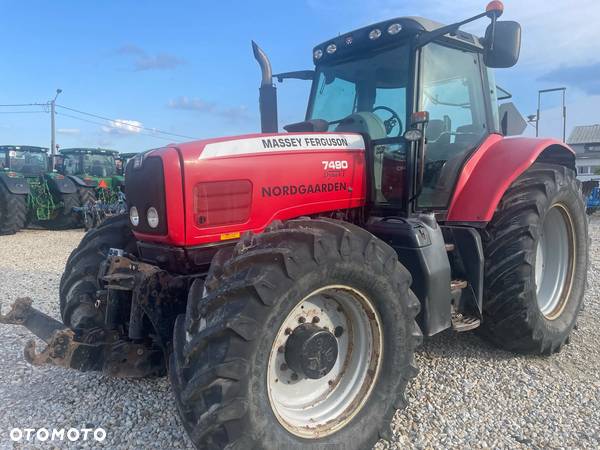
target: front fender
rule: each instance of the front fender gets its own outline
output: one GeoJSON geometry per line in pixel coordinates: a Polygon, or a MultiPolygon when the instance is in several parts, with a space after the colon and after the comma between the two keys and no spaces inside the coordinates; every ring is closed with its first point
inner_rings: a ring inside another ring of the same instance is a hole
{"type": "Polygon", "coordinates": [[[11,177],[5,172],[0,172],[0,183],[2,183],[10,193],[20,195],[26,195],[30,193],[30,187],[28,183],[26,178],[22,177],[11,177]]]}
{"type": "Polygon", "coordinates": [[[499,135],[490,135],[465,164],[457,182],[447,215],[447,222],[481,222],[486,223],[491,220],[502,197],[511,184],[535,162],[540,161],[563,165],[575,170],[575,152],[564,143],[554,139],[544,139],[520,137],[516,138],[506,138],[499,135]]]}
{"type": "Polygon", "coordinates": [[[86,187],[90,187],[88,188],[94,187],[87,184],[80,178],[76,176],[72,175],[68,175],[65,177],[69,179],[76,185],[74,186],[86,187]]]}

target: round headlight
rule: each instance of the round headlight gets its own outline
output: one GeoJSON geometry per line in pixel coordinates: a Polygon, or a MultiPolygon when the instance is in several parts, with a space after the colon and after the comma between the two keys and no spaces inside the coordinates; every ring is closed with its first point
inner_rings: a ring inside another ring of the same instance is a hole
{"type": "Polygon", "coordinates": [[[331,44],[327,46],[326,50],[328,54],[332,54],[336,52],[337,48],[338,47],[334,44],[331,44]]]}
{"type": "Polygon", "coordinates": [[[314,59],[318,60],[319,59],[323,56],[323,51],[320,49],[316,49],[313,54],[314,58],[314,59]]]}
{"type": "Polygon", "coordinates": [[[159,216],[157,211],[154,207],[150,207],[148,210],[147,215],[147,219],[148,223],[151,228],[157,228],[159,223],[159,216]]]}
{"type": "Polygon", "coordinates": [[[134,206],[130,208],[129,217],[130,215],[130,221],[133,226],[138,226],[139,224],[139,214],[137,208],[134,206]]]}
{"type": "Polygon", "coordinates": [[[402,25],[398,23],[394,23],[390,25],[387,30],[390,35],[395,35],[399,33],[402,29],[402,25]]]}
{"type": "Polygon", "coordinates": [[[382,34],[380,29],[374,28],[376,29],[371,30],[369,34],[369,38],[370,40],[374,40],[378,39],[381,35],[382,34]]]}

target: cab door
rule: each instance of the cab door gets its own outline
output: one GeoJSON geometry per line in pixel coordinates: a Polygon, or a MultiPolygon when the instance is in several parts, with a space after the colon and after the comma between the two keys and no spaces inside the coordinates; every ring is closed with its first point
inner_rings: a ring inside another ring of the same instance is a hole
{"type": "Polygon", "coordinates": [[[486,95],[488,91],[486,72],[483,67],[481,54],[474,51],[448,46],[433,41],[421,50],[421,71],[418,93],[418,110],[429,112],[429,120],[426,133],[427,142],[425,160],[423,189],[417,200],[417,209],[438,210],[446,210],[452,194],[456,180],[465,161],[490,133],[496,132],[496,127],[492,125],[490,110],[490,95],[486,95]]]}

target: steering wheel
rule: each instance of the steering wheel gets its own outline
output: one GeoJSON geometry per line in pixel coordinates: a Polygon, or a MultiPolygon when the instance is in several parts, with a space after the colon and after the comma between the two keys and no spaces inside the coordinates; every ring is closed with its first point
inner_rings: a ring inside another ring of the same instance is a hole
{"type": "Polygon", "coordinates": [[[401,120],[398,114],[392,109],[386,106],[376,106],[372,111],[373,113],[378,110],[383,110],[390,113],[391,117],[388,119],[383,121],[386,130],[386,134],[389,135],[394,127],[398,126],[399,129],[396,137],[401,137],[403,130],[403,125],[401,120]]]}

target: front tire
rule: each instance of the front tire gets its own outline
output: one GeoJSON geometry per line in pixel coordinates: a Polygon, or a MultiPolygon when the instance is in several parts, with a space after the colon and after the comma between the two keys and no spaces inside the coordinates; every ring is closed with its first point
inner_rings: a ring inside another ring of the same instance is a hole
{"type": "Polygon", "coordinates": [[[361,228],[340,221],[303,219],[292,221],[240,241],[234,248],[216,255],[205,283],[197,280],[190,290],[186,315],[178,317],[175,328],[170,374],[179,411],[187,431],[198,449],[250,448],[254,449],[301,448],[325,449],[337,444],[349,450],[370,448],[380,437],[386,436],[394,410],[405,405],[404,391],[408,380],[415,375],[414,349],[421,341],[421,334],[414,320],[420,305],[409,289],[411,277],[398,261],[395,251],[361,228]],[[307,331],[324,336],[317,352],[303,361],[309,366],[303,366],[290,352],[292,338],[303,340],[307,331]],[[338,356],[334,364],[329,357],[334,353],[327,343],[337,341],[338,356]],[[353,398],[342,395],[344,390],[355,393],[353,398]]]}
{"type": "Polygon", "coordinates": [[[25,227],[27,214],[26,195],[20,195],[11,193],[1,181],[0,183],[0,235],[10,235],[14,234],[25,227]]]}
{"type": "Polygon", "coordinates": [[[79,214],[74,211],[73,209],[80,206],[79,198],[76,192],[72,194],[60,194],[60,200],[63,204],[61,209],[57,212],[57,216],[53,219],[41,222],[46,228],[53,230],[64,230],[78,228],[81,226],[81,220],[79,214]]]}
{"type": "Polygon", "coordinates": [[[482,332],[491,342],[504,349],[520,353],[549,354],[559,351],[568,340],[582,306],[587,277],[588,255],[588,232],[586,215],[579,184],[573,171],[563,166],[541,163],[536,163],[516,180],[504,195],[494,216],[484,233],[483,240],[486,257],[482,332]]]}
{"type": "Polygon", "coordinates": [[[105,307],[97,304],[97,291],[102,289],[98,276],[101,265],[107,257],[110,249],[115,248],[122,249],[131,254],[137,254],[136,242],[130,228],[127,216],[117,216],[102,223],[100,227],[96,228],[85,234],[80,244],[70,255],[61,279],[59,292],[61,316],[64,324],[72,328],[85,331],[97,327],[103,327],[104,323],[105,307]]]}

